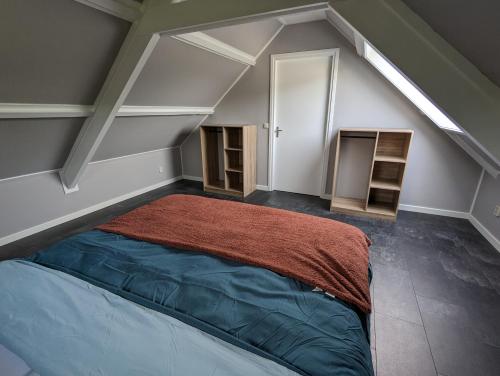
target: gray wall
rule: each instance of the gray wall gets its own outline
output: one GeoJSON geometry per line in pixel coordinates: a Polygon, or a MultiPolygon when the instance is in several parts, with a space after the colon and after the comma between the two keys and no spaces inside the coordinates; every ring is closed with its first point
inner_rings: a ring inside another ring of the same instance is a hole
{"type": "Polygon", "coordinates": [[[178,149],[164,150],[91,164],[79,184],[80,191],[65,196],[57,173],[43,173],[22,178],[0,181],[0,243],[2,237],[30,228],[120,196],[163,182],[169,179],[180,175],[180,154],[178,149]],[[163,167],[163,172],[159,174],[159,166],[163,167]]]}
{"type": "Polygon", "coordinates": [[[62,119],[0,119],[0,179],[36,172],[61,168],[85,119],[79,118],[62,119]]]}
{"type": "Polygon", "coordinates": [[[66,0],[1,0],[0,8],[0,102],[41,103],[93,104],[96,97],[120,47],[129,29],[129,23],[74,1],[66,0]]]}
{"type": "Polygon", "coordinates": [[[500,205],[500,177],[495,179],[486,172],[481,184],[473,211],[472,210],[472,215],[500,241],[500,217],[495,217],[493,213],[496,205],[500,205]]]}
{"type": "Polygon", "coordinates": [[[153,150],[177,146],[186,138],[191,130],[202,121],[203,116],[199,115],[195,116],[161,116],[139,117],[126,117],[116,118],[107,134],[106,134],[93,159],[94,161],[101,160],[153,150]]]}
{"type": "MultiPolygon", "coordinates": [[[[207,120],[207,124],[226,123],[251,123],[259,125],[258,138],[258,153],[257,172],[259,185],[267,185],[268,131],[261,126],[269,120],[269,99],[270,55],[273,54],[340,47],[340,61],[335,105],[334,128],[351,127],[412,128],[415,132],[414,141],[410,155],[405,184],[401,200],[402,204],[469,212],[470,207],[480,172],[480,167],[447,136],[425,117],[404,97],[367,63],[357,56],[352,46],[334,29],[325,21],[287,26],[263,54],[255,67],[250,69],[216,109],[216,113],[207,120]]],[[[182,149],[183,155],[184,175],[201,176],[201,170],[198,131],[187,140],[182,149]]]]}

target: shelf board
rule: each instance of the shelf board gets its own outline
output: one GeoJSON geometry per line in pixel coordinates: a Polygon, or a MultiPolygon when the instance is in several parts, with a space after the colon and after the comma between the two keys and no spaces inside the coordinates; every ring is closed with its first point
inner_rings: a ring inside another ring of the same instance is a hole
{"type": "Polygon", "coordinates": [[[228,151],[240,151],[244,150],[242,148],[226,147],[225,150],[228,151]]]}
{"type": "Polygon", "coordinates": [[[219,180],[217,181],[212,181],[208,184],[206,186],[207,188],[218,189],[225,189],[225,181],[223,180],[219,180]]]}
{"type": "Polygon", "coordinates": [[[375,188],[389,190],[395,191],[399,191],[401,190],[401,186],[398,181],[383,179],[373,179],[370,183],[370,188],[375,188]]]}
{"type": "Polygon", "coordinates": [[[402,157],[391,156],[375,155],[374,161],[386,162],[401,163],[406,163],[406,159],[402,157]]]}
{"type": "Polygon", "coordinates": [[[228,172],[243,173],[243,168],[226,168],[225,171],[228,172]]]}
{"type": "Polygon", "coordinates": [[[380,215],[391,217],[395,217],[397,213],[392,204],[385,204],[381,203],[375,204],[371,203],[373,204],[368,204],[367,211],[367,212],[380,215]]]}
{"type": "Polygon", "coordinates": [[[365,200],[353,198],[341,198],[337,197],[333,199],[331,206],[332,208],[337,209],[347,210],[354,211],[365,211],[365,200]]]}

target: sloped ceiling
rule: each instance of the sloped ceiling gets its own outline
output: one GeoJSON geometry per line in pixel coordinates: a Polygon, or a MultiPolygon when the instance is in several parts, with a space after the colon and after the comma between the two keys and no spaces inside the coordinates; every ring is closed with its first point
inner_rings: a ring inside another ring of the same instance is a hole
{"type": "Polygon", "coordinates": [[[79,132],[84,120],[79,118],[59,119],[0,119],[0,179],[42,171],[61,168],[79,132]]]}
{"type": "Polygon", "coordinates": [[[152,105],[175,106],[213,106],[245,67],[244,65],[176,40],[168,36],[162,36],[154,51],[125,101],[126,105],[152,105]]]}
{"type": "Polygon", "coordinates": [[[400,0],[330,0],[331,7],[337,12],[404,74],[420,88],[438,107],[452,119],[493,158],[500,162],[500,147],[497,140],[500,140],[500,89],[478,69],[400,0]]]}
{"type": "Polygon", "coordinates": [[[70,0],[0,0],[0,102],[93,104],[118,51],[130,27],[130,23],[70,0]]]}
{"type": "MultiPolygon", "coordinates": [[[[194,106],[214,107],[247,66],[166,36],[162,36],[153,53],[128,96],[125,103],[129,105],[194,106]]],[[[179,146],[202,120],[204,116],[169,116],[165,117],[117,118],[106,135],[93,160],[98,160],[174,146],[179,146]]],[[[205,33],[255,56],[262,49],[281,27],[281,23],[272,18],[268,20],[210,30],[205,33]]]]}
{"type": "Polygon", "coordinates": [[[277,20],[271,19],[261,21],[233,26],[218,28],[206,31],[205,33],[223,42],[239,49],[249,54],[254,56],[258,54],[262,48],[269,40],[277,30],[281,27],[281,23],[277,20]]]}
{"type": "Polygon", "coordinates": [[[203,116],[198,115],[196,116],[168,116],[132,117],[116,118],[112,126],[106,135],[93,159],[94,161],[101,160],[153,150],[171,147],[179,145],[188,136],[189,132],[201,122],[203,116]]]}
{"type": "Polygon", "coordinates": [[[449,43],[476,66],[479,70],[500,88],[500,1],[492,0],[473,0],[402,0],[407,5],[449,43]]]}
{"type": "MultiPolygon", "coordinates": [[[[6,0],[0,3],[0,102],[15,103],[93,104],[129,27],[129,23],[74,1],[65,0],[27,1],[6,0]]],[[[247,66],[184,43],[163,35],[126,101],[126,105],[213,107],[247,66]]],[[[84,118],[54,119],[0,119],[0,179],[37,172],[61,168],[84,122],[84,118]]],[[[187,136],[204,118],[199,116],[117,117],[92,160],[96,161],[180,145],[187,136]]],[[[237,26],[212,31],[229,43],[229,34],[234,34],[230,42],[237,48],[247,48],[247,52],[259,51],[282,25],[274,19],[241,25],[245,32],[239,31],[237,26]],[[248,33],[256,33],[258,39],[248,43],[248,33]]]]}

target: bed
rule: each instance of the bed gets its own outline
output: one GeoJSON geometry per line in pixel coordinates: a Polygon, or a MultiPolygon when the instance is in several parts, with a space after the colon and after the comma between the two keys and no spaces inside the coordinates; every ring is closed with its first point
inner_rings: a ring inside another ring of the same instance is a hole
{"type": "Polygon", "coordinates": [[[70,237],[26,259],[0,262],[0,343],[21,358],[39,375],[308,375],[373,375],[369,338],[369,294],[368,239],[359,229],[338,222],[281,210],[194,196],[173,195],[135,210],[91,231],[70,237]]]}

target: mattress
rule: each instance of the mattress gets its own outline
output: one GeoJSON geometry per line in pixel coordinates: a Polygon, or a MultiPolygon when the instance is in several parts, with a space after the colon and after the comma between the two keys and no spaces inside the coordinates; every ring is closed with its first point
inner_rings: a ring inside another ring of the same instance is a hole
{"type": "Polygon", "coordinates": [[[368,239],[359,229],[334,221],[280,210],[185,195],[172,195],[135,210],[96,230],[76,235],[59,242],[27,259],[0,263],[0,343],[24,360],[34,371],[44,375],[237,375],[372,376],[373,372],[369,339],[369,299],[368,239]]]}
{"type": "Polygon", "coordinates": [[[131,302],[106,290],[67,274],[26,261],[4,261],[0,265],[0,342],[25,361],[34,371],[43,376],[78,376],[82,375],[117,376],[182,376],[187,375],[234,376],[297,376],[294,372],[276,363],[230,344],[171,317],[131,302]]]}

